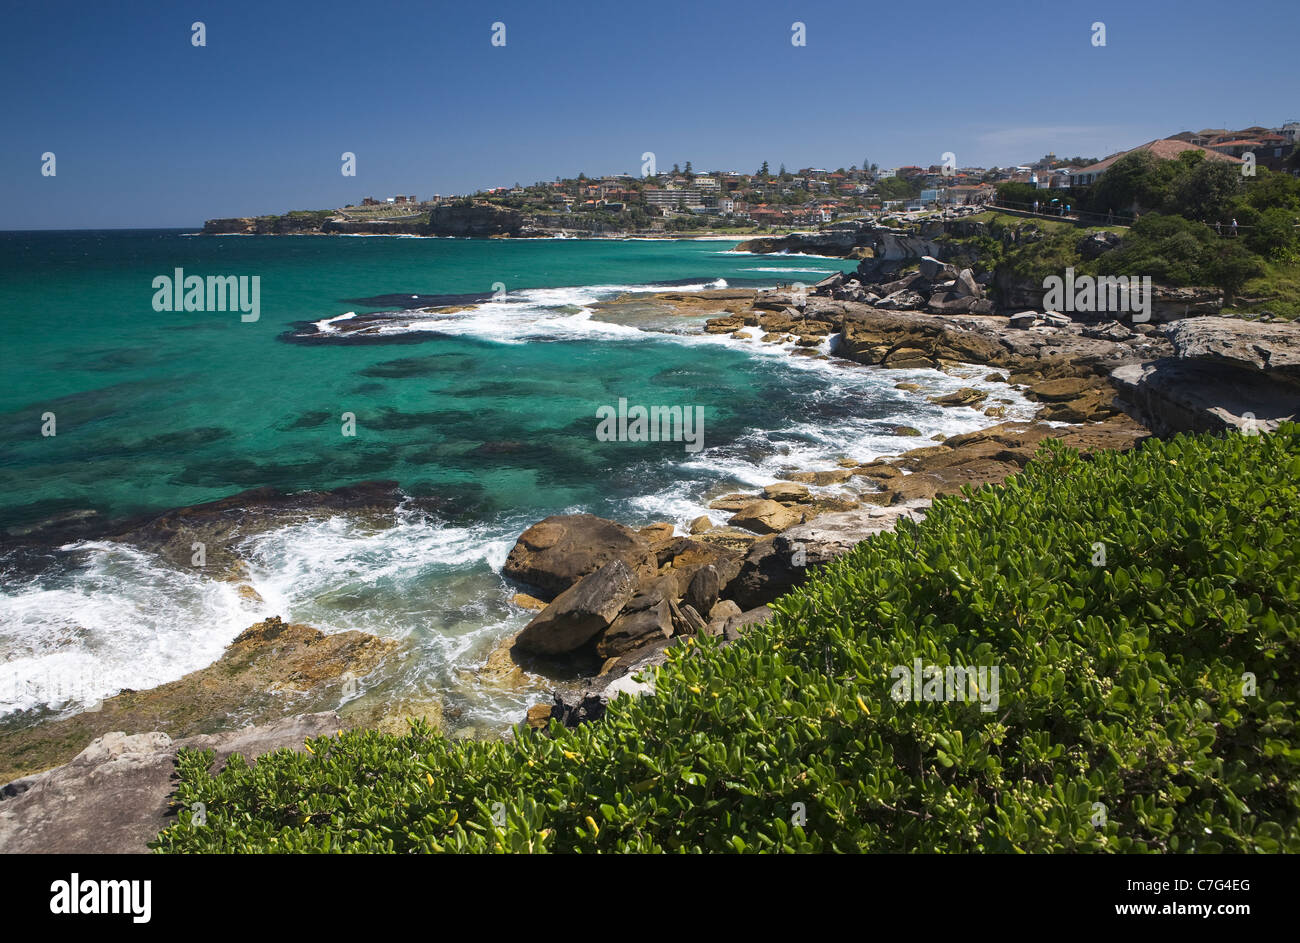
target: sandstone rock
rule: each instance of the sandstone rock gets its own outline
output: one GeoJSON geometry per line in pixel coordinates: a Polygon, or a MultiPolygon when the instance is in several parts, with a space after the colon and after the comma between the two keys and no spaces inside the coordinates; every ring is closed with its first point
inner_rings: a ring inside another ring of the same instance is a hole
{"type": "Polygon", "coordinates": [[[719,601],[709,610],[708,617],[710,624],[718,622],[723,622],[735,616],[741,615],[740,607],[733,601],[724,599],[719,601]]]}
{"type": "Polygon", "coordinates": [[[525,722],[530,728],[537,729],[544,729],[548,727],[552,716],[552,704],[537,704],[528,708],[525,722]]]}
{"type": "Polygon", "coordinates": [[[544,609],[548,603],[528,594],[522,593],[517,593],[513,595],[511,600],[513,604],[522,608],[537,611],[544,609]]]}
{"type": "Polygon", "coordinates": [[[1274,431],[1281,422],[1294,420],[1300,413],[1300,391],[1290,384],[1277,383],[1260,371],[1205,360],[1162,358],[1148,364],[1126,365],[1113,371],[1111,377],[1122,398],[1136,409],[1147,426],[1159,434],[1166,435],[1181,432],[1274,431]]]}
{"type": "Polygon", "coordinates": [[[776,614],[768,605],[761,605],[735,616],[729,617],[723,627],[723,636],[726,641],[733,642],[737,640],[747,631],[770,620],[776,614]]]}
{"type": "Polygon", "coordinates": [[[665,584],[665,593],[675,599],[685,595],[694,576],[701,568],[711,565],[716,568],[724,583],[733,577],[738,570],[741,557],[739,553],[715,542],[686,538],[679,538],[660,555],[661,569],[661,579],[665,584]]]}
{"type": "Polygon", "coordinates": [[[1020,329],[1026,329],[1031,328],[1043,323],[1043,320],[1036,311],[1024,311],[1010,316],[1009,322],[1012,327],[1020,329]]]}
{"type": "Polygon", "coordinates": [[[937,495],[940,484],[926,473],[914,473],[886,484],[886,490],[891,494],[891,506],[906,505],[921,501],[928,501],[937,495]]]}
{"type": "Polygon", "coordinates": [[[1102,324],[1085,326],[1082,330],[1082,334],[1086,337],[1117,342],[1123,342],[1135,336],[1135,332],[1116,321],[1110,321],[1102,324]]]}
{"type": "Polygon", "coordinates": [[[563,654],[579,648],[608,628],[623,607],[637,593],[638,577],[622,559],[615,559],[589,574],[563,592],[521,631],[516,644],[523,651],[541,654],[563,654]]]}
{"type": "Polygon", "coordinates": [[[1062,378],[1042,381],[1033,384],[1030,388],[1027,395],[1031,399],[1042,402],[1062,402],[1074,399],[1099,387],[1098,381],[1092,378],[1062,378]]]}
{"type": "Polygon", "coordinates": [[[885,462],[874,462],[859,467],[853,471],[854,476],[865,477],[875,480],[890,480],[902,477],[903,472],[893,465],[885,462]]]}
{"type": "Polygon", "coordinates": [[[527,529],[510,552],[503,568],[503,575],[537,587],[552,594],[559,594],[614,559],[623,560],[638,578],[652,577],[656,569],[655,559],[647,541],[625,526],[588,514],[549,517],[527,529]]]}
{"type": "Polygon", "coordinates": [[[783,481],[766,486],[762,492],[763,497],[783,504],[805,503],[811,500],[811,495],[806,485],[783,481]]]}
{"type": "Polygon", "coordinates": [[[198,735],[176,740],[159,731],[130,735],[120,731],[105,732],[63,766],[8,783],[0,792],[0,851],[11,854],[145,854],[147,846],[170,821],[176,754],[180,748],[215,750],[214,771],[236,752],[250,759],[277,749],[301,750],[305,739],[332,735],[343,723],[333,711],[284,718],[267,724],[219,733],[198,735]]]}
{"type": "Polygon", "coordinates": [[[888,310],[913,310],[921,308],[926,304],[926,298],[917,292],[909,289],[905,289],[886,295],[876,302],[877,307],[888,310]]]}
{"type": "Polygon", "coordinates": [[[692,578],[683,600],[700,613],[708,613],[717,601],[726,581],[714,565],[706,565],[698,570],[692,578]]]}
{"type": "Polygon", "coordinates": [[[902,382],[895,384],[895,388],[908,392],[916,392],[921,390],[922,386],[919,384],[910,382],[902,382]]]}
{"type": "Polygon", "coordinates": [[[697,610],[690,604],[685,602],[680,605],[669,601],[670,610],[675,634],[680,635],[694,635],[705,629],[707,624],[697,610]]]}
{"type": "Polygon", "coordinates": [[[1166,327],[1164,331],[1179,358],[1203,360],[1256,370],[1278,380],[1300,384],[1300,324],[1293,322],[1264,322],[1221,317],[1197,317],[1179,321],[1166,327]]]}
{"type": "Polygon", "coordinates": [[[612,658],[641,647],[650,639],[670,637],[673,632],[670,601],[665,595],[652,593],[642,597],[634,598],[601,636],[597,646],[597,653],[603,658],[612,658]]]}
{"type": "Polygon", "coordinates": [[[896,436],[915,437],[922,435],[921,431],[912,426],[894,426],[891,433],[896,436]]]}
{"type": "Polygon", "coordinates": [[[732,316],[708,319],[705,323],[704,330],[710,334],[730,334],[744,327],[744,320],[738,316],[732,316]]]}
{"type": "Polygon", "coordinates": [[[706,515],[701,515],[693,520],[689,527],[690,534],[695,535],[701,534],[709,530],[714,526],[712,520],[706,515]]]}
{"type": "Polygon", "coordinates": [[[715,499],[709,503],[709,509],[734,512],[756,500],[756,496],[752,494],[738,493],[730,493],[715,499]]]}
{"type": "Polygon", "coordinates": [[[944,263],[931,256],[923,256],[920,260],[920,274],[929,281],[937,281],[944,278],[956,278],[957,273],[954,266],[944,263]]]}
{"type": "Polygon", "coordinates": [[[932,368],[934,364],[930,356],[923,349],[907,347],[900,347],[887,353],[882,359],[882,363],[891,369],[917,369],[932,368]]]}
{"type": "Polygon", "coordinates": [[[776,533],[796,524],[801,520],[799,515],[775,501],[763,499],[750,502],[729,519],[730,524],[763,534],[776,533]]]}
{"type": "Polygon", "coordinates": [[[929,401],[938,405],[950,407],[972,407],[977,405],[989,396],[987,392],[969,388],[962,388],[954,392],[943,396],[930,397],[929,401]]]}
{"type": "Polygon", "coordinates": [[[965,314],[974,313],[976,306],[983,300],[976,297],[956,291],[936,292],[929,297],[926,305],[926,309],[933,312],[943,314],[965,314]]]}
{"type": "Polygon", "coordinates": [[[975,298],[983,298],[983,293],[982,288],[976,283],[971,269],[967,268],[960,271],[956,278],[956,282],[955,291],[959,294],[975,298]]]}
{"type": "Polygon", "coordinates": [[[95,738],[119,729],[130,732],[157,731],[178,739],[211,731],[219,718],[238,717],[244,723],[265,724],[281,720],[286,713],[319,711],[340,704],[348,685],[376,670],[398,643],[354,630],[325,634],[310,626],[286,623],[276,616],[250,627],[231,642],[217,662],[174,681],[145,690],[126,691],[100,702],[99,709],[0,732],[0,782],[67,762],[95,738]]]}

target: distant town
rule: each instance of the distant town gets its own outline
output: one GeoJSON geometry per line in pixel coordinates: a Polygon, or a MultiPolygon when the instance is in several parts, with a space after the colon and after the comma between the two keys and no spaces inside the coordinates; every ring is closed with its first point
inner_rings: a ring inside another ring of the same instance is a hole
{"type": "Polygon", "coordinates": [[[695,171],[690,160],[655,173],[573,177],[422,199],[413,194],[372,197],[332,210],[297,211],[281,216],[208,220],[206,233],[401,232],[453,235],[541,235],[767,231],[817,227],[837,220],[898,212],[914,212],[996,202],[1002,184],[1019,184],[1015,192],[1047,191],[1040,203],[1045,206],[1078,188],[1092,186],[1121,156],[1144,149],[1165,160],[1194,149],[1206,157],[1300,175],[1300,120],[1278,126],[1186,131],[1099,159],[1048,154],[1030,163],[1005,167],[958,167],[950,153],[944,163],[883,168],[867,160],[844,169],[770,167],[766,160],[753,172],[726,170],[695,171]]]}

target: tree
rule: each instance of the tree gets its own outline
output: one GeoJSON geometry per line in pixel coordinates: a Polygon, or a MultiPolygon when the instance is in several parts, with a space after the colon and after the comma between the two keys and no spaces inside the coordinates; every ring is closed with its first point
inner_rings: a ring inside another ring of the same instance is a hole
{"type": "Polygon", "coordinates": [[[769,166],[768,161],[764,160],[758,172],[758,175],[766,179],[769,175],[769,166]]]}
{"type": "Polygon", "coordinates": [[[1089,199],[1093,212],[1107,213],[1111,210],[1122,213],[1133,211],[1157,211],[1164,207],[1171,197],[1173,182],[1182,166],[1174,161],[1164,161],[1147,151],[1136,151],[1117,159],[1093,187],[1089,199]]]}
{"type": "Polygon", "coordinates": [[[1225,291],[1225,305],[1232,305],[1235,296],[1249,279],[1263,274],[1264,268],[1259,259],[1251,254],[1236,240],[1222,240],[1206,268],[1214,284],[1225,291]]]}
{"type": "Polygon", "coordinates": [[[1174,184],[1168,209],[1189,219],[1210,222],[1231,218],[1232,206],[1244,192],[1243,179],[1239,166],[1225,161],[1207,161],[1197,151],[1188,153],[1196,153],[1200,160],[1181,162],[1181,172],[1174,184]]]}
{"type": "Polygon", "coordinates": [[[1262,212],[1244,239],[1247,248],[1256,254],[1281,261],[1287,259],[1294,253],[1297,243],[1297,231],[1295,227],[1295,216],[1292,211],[1279,207],[1273,207],[1262,212]]]}
{"type": "Polygon", "coordinates": [[[673,175],[677,175],[681,173],[680,168],[678,163],[674,163],[673,168],[673,175]]]}

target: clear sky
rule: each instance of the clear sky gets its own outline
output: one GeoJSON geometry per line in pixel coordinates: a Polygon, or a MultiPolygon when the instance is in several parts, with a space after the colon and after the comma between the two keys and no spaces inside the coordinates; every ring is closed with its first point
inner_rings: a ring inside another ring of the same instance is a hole
{"type": "Polygon", "coordinates": [[[198,227],[205,219],[334,207],[370,196],[447,194],[586,173],[640,172],[642,152],[653,151],[662,170],[691,159],[695,170],[776,167],[936,164],[951,150],[961,166],[1019,163],[1048,153],[1099,157],[1179,130],[1277,124],[1300,117],[1299,0],[1122,0],[1118,2],[825,2],[806,0],[628,3],[335,0],[165,0],[9,2],[0,10],[0,229],[198,227]],[[344,151],[357,154],[357,177],[339,173],[344,151]],[[56,153],[57,177],[41,176],[41,154],[56,153]],[[205,23],[207,47],[191,45],[191,23],[205,23]],[[492,46],[492,24],[505,23],[506,46],[492,46]],[[806,24],[806,46],[791,44],[794,22],[806,24]],[[1091,44],[1096,21],[1106,24],[1106,46],[1091,44]]]}

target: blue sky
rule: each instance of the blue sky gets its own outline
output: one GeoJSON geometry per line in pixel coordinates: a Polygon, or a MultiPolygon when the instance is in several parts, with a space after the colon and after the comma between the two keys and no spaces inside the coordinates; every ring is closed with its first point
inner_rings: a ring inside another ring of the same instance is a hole
{"type": "Polygon", "coordinates": [[[1229,4],[1207,0],[1096,2],[873,3],[754,0],[693,3],[458,2],[171,0],[118,3],[8,3],[0,14],[0,128],[0,228],[197,227],[207,218],[333,207],[371,195],[452,193],[578,173],[639,172],[642,152],[654,151],[661,169],[691,159],[695,169],[822,166],[930,164],[951,150],[962,166],[1016,163],[1044,154],[1099,156],[1184,129],[1273,125],[1300,117],[1295,39],[1300,33],[1300,3],[1290,0],[1229,4]],[[41,154],[57,154],[57,177],[40,176],[41,154]],[[357,154],[357,177],[340,175],[342,152],[357,154]],[[191,46],[191,22],[207,25],[207,47],[191,46]],[[791,23],[806,24],[807,46],[791,45],[791,23]],[[506,23],[506,46],[490,45],[494,21],[506,23]],[[1106,47],[1090,43],[1094,21],[1106,23],[1106,47]]]}

